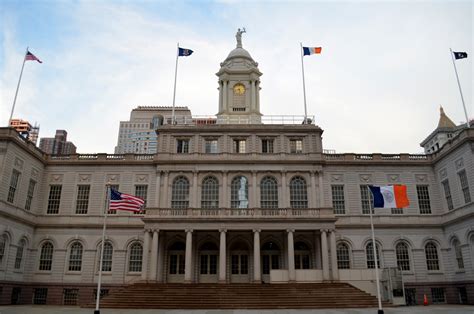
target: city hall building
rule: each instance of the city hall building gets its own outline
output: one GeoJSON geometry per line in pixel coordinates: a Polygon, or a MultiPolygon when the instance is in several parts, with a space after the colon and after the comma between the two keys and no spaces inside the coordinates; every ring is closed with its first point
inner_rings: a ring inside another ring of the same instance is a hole
{"type": "Polygon", "coordinates": [[[456,126],[442,111],[438,127],[423,142],[428,154],[382,154],[324,153],[321,130],[313,118],[264,116],[260,110],[260,70],[248,51],[238,42],[237,48],[231,51],[217,72],[219,88],[218,114],[211,117],[194,117],[185,106],[172,118],[169,107],[144,107],[139,111],[143,125],[123,125],[145,132],[149,125],[156,129],[156,154],[91,154],[47,155],[11,128],[0,128],[0,304],[85,304],[93,301],[98,275],[107,183],[122,192],[142,197],[146,202],[144,213],[110,212],[108,216],[102,279],[103,294],[141,282],[161,284],[235,284],[348,283],[375,296],[375,260],[370,233],[371,196],[367,185],[406,184],[410,201],[408,208],[376,209],[373,218],[384,300],[395,303],[404,298],[410,303],[421,303],[425,294],[432,303],[474,303],[474,127],[456,126]]]}

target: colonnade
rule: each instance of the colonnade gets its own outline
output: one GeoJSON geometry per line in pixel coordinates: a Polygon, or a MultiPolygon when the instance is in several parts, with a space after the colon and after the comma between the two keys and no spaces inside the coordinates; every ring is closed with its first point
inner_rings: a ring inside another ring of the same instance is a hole
{"type": "MultiPolygon", "coordinates": [[[[144,244],[142,268],[142,280],[151,281],[163,281],[163,266],[164,260],[158,258],[159,238],[160,229],[146,229],[144,233],[144,244]]],[[[320,246],[322,273],[322,277],[323,281],[337,281],[339,278],[337,263],[336,242],[335,229],[320,229],[320,246]],[[329,237],[329,248],[328,245],[328,235],[329,237]]],[[[253,244],[253,281],[259,284],[262,280],[261,259],[261,244],[260,239],[261,229],[253,229],[253,244]]],[[[193,229],[186,229],[185,267],[184,280],[185,283],[191,283],[193,276],[192,271],[194,268],[192,255],[193,249],[193,229]]],[[[288,276],[289,282],[296,282],[296,277],[295,260],[294,237],[295,229],[286,229],[287,237],[288,276]]],[[[220,229],[219,260],[218,282],[222,283],[226,283],[226,271],[227,229],[220,229]]]]}

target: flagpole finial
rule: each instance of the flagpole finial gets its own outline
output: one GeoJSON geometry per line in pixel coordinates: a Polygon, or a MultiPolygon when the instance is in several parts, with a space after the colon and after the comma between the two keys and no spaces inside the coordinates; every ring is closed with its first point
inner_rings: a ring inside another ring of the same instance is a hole
{"type": "Polygon", "coordinates": [[[247,32],[246,31],[245,27],[244,26],[242,29],[238,28],[237,32],[235,36],[236,36],[237,46],[235,47],[239,48],[242,48],[242,34],[247,32]]]}

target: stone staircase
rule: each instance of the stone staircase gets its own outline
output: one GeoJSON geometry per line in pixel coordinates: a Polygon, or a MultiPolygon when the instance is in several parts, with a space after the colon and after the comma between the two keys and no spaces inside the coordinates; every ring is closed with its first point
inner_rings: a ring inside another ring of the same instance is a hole
{"type": "MultiPolygon", "coordinates": [[[[376,298],[346,283],[267,284],[166,284],[136,283],[103,298],[101,302],[101,308],[165,309],[302,309],[325,308],[354,308],[377,307],[377,302],[376,298]]],[[[90,307],[95,306],[90,303],[90,307]]]]}

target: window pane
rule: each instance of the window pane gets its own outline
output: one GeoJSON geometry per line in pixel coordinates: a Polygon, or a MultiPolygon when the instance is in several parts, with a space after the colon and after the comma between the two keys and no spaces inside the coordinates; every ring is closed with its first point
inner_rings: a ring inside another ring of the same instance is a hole
{"type": "Polygon", "coordinates": [[[180,176],[175,179],[172,186],[171,208],[177,209],[181,209],[188,208],[189,206],[189,182],[186,177],[180,176]]]}
{"type": "Polygon", "coordinates": [[[219,185],[218,180],[214,177],[205,177],[202,183],[201,198],[201,208],[212,209],[218,208],[219,202],[219,185]]]}
{"type": "Polygon", "coordinates": [[[339,243],[337,246],[336,252],[337,258],[338,268],[341,269],[349,269],[350,267],[350,261],[349,250],[348,246],[344,243],[339,243]]]}
{"type": "Polygon", "coordinates": [[[430,198],[429,193],[428,186],[426,185],[416,185],[418,200],[420,212],[420,214],[431,214],[430,198]]]}
{"type": "Polygon", "coordinates": [[[57,214],[59,211],[60,202],[62,187],[62,185],[51,185],[50,188],[49,197],[48,201],[47,214],[57,214]]]}
{"type": "Polygon", "coordinates": [[[369,189],[367,185],[361,185],[360,188],[361,201],[362,211],[363,214],[370,214],[370,210],[372,210],[372,214],[374,214],[373,205],[373,196],[371,192],[369,192],[369,189]]]}
{"type": "Polygon", "coordinates": [[[142,270],[142,266],[143,248],[141,244],[139,243],[135,243],[130,246],[129,268],[129,272],[141,272],[142,270]]]}
{"type": "Polygon", "coordinates": [[[299,177],[294,177],[290,182],[290,204],[291,208],[308,208],[308,204],[307,189],[306,182],[304,178],[297,176],[299,177]]]}
{"type": "Polygon", "coordinates": [[[248,194],[248,181],[246,177],[242,176],[237,176],[239,177],[234,178],[231,183],[231,208],[248,208],[249,203],[248,194]]]}
{"type": "Polygon", "coordinates": [[[452,200],[452,198],[450,190],[449,182],[450,181],[446,180],[442,182],[443,188],[444,188],[445,196],[447,204],[449,210],[451,210],[454,208],[452,200]]]}
{"type": "Polygon", "coordinates": [[[462,171],[458,173],[460,181],[462,192],[463,192],[464,200],[466,204],[471,202],[471,198],[470,193],[468,182],[466,172],[467,171],[463,170],[462,171]]]}
{"type": "Polygon", "coordinates": [[[425,245],[425,252],[427,267],[428,270],[439,270],[439,262],[438,257],[437,248],[435,244],[431,242],[430,242],[425,245]]]}
{"type": "Polygon", "coordinates": [[[409,255],[408,248],[407,244],[403,243],[398,243],[396,247],[396,251],[397,265],[399,270],[408,271],[410,270],[410,260],[409,255]]]}
{"type": "Polygon", "coordinates": [[[42,245],[41,249],[39,266],[39,270],[50,271],[52,267],[53,249],[53,245],[49,242],[47,242],[42,245]]]}
{"type": "Polygon", "coordinates": [[[87,214],[88,208],[90,189],[90,185],[79,185],[78,188],[77,198],[76,205],[76,214],[87,214]]]}
{"type": "Polygon", "coordinates": [[[344,185],[333,185],[331,186],[332,194],[332,199],[334,211],[335,214],[345,214],[345,202],[344,189],[344,185]]]}
{"type": "Polygon", "coordinates": [[[82,255],[83,249],[82,245],[78,242],[74,242],[71,246],[70,252],[69,263],[69,271],[81,271],[82,261],[82,255]]]}
{"type": "Polygon", "coordinates": [[[261,182],[260,186],[261,192],[261,208],[268,208],[266,209],[274,208],[278,208],[278,185],[276,179],[272,177],[264,177],[261,182]]]}
{"type": "Polygon", "coordinates": [[[19,180],[20,174],[20,172],[14,169],[12,171],[12,175],[11,175],[9,191],[8,193],[7,200],[9,203],[13,203],[17,188],[19,180]]]}
{"type": "Polygon", "coordinates": [[[37,182],[31,179],[30,180],[26,199],[25,208],[26,210],[30,210],[31,209],[31,205],[34,194],[35,187],[37,182]]]}

